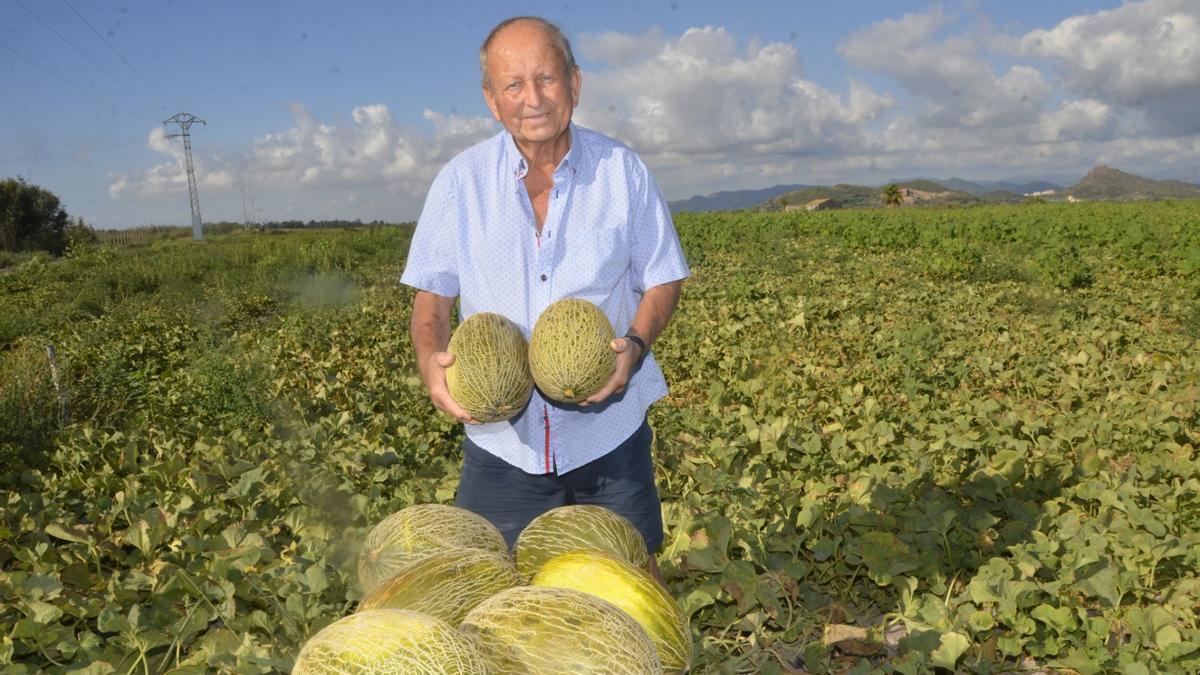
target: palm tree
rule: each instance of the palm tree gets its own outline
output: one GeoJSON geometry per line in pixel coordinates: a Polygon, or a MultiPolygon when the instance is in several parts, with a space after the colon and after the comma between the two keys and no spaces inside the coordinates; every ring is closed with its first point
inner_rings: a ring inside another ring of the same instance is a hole
{"type": "Polygon", "coordinates": [[[885,189],[882,195],[883,200],[889,208],[894,208],[903,204],[904,200],[904,196],[900,188],[895,184],[889,184],[885,189]]]}

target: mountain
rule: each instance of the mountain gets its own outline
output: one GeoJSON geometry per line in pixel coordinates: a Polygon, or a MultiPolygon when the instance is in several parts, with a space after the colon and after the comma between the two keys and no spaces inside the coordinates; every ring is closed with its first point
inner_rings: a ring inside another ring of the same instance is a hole
{"type": "Polygon", "coordinates": [[[1125,172],[1103,165],[1099,165],[1094,168],[1069,190],[1070,195],[1079,199],[1094,200],[1116,200],[1120,201],[1150,199],[1191,198],[1200,198],[1200,186],[1175,180],[1155,180],[1125,172]]]}
{"type": "Polygon", "coordinates": [[[722,191],[703,196],[698,195],[687,199],[671,201],[667,204],[671,212],[729,211],[750,208],[783,194],[808,187],[804,185],[777,185],[769,188],[731,191],[722,191]]]}
{"type": "Polygon", "coordinates": [[[1049,190],[1061,191],[1063,186],[1044,180],[1032,180],[1019,182],[1010,180],[990,181],[973,181],[955,177],[947,179],[912,179],[889,181],[897,184],[919,180],[928,180],[939,184],[951,190],[963,192],[979,197],[989,193],[1000,192],[1014,193],[1018,195],[1022,195],[1049,190]]]}
{"type": "Polygon", "coordinates": [[[1005,181],[984,181],[979,183],[986,192],[1003,191],[1016,193],[1021,195],[1028,194],[1050,190],[1061,191],[1063,187],[1054,183],[1042,180],[1037,180],[1023,183],[1016,183],[1005,181]]]}
{"type": "MultiPolygon", "coordinates": [[[[877,207],[883,205],[882,197],[883,187],[846,184],[840,184],[831,186],[813,186],[790,192],[768,200],[757,206],[761,210],[781,210],[798,207],[818,199],[831,199],[841,207],[877,207]]],[[[918,179],[895,183],[901,190],[906,204],[960,204],[979,203],[978,199],[963,191],[947,189],[945,185],[926,179],[918,179]]]]}

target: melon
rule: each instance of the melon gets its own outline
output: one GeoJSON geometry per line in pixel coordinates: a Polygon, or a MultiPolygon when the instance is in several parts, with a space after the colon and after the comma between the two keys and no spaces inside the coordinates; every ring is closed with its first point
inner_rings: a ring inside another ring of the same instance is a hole
{"type": "Polygon", "coordinates": [[[439,504],[421,504],[407,507],[389,516],[373,528],[364,541],[358,564],[358,574],[360,585],[364,593],[369,593],[379,584],[406,566],[436,551],[458,548],[478,549],[507,555],[508,548],[502,534],[484,517],[458,507],[439,504]]]}
{"type": "Polygon", "coordinates": [[[629,520],[609,509],[594,505],[569,505],[552,509],[542,514],[529,523],[518,536],[513,551],[518,572],[526,579],[532,578],[545,562],[560,554],[576,550],[591,550],[609,553],[641,568],[647,565],[649,557],[644,538],[629,520]]]}
{"type": "Polygon", "coordinates": [[[481,311],[469,317],[456,328],[449,342],[448,350],[456,359],[446,370],[447,385],[452,398],[478,421],[486,423],[507,420],[519,414],[531,398],[533,384],[528,359],[528,346],[520,328],[513,322],[498,314],[481,311]]]}
{"type": "Polygon", "coordinates": [[[614,374],[617,354],[609,346],[615,335],[609,319],[599,307],[585,299],[567,298],[551,304],[539,317],[534,327],[529,344],[529,364],[533,379],[539,389],[549,398],[558,402],[578,403],[600,390],[614,374]]]}
{"type": "Polygon", "coordinates": [[[507,555],[475,549],[450,549],[432,553],[406,567],[378,585],[360,601],[358,612],[381,608],[395,608],[417,611],[439,618],[456,627],[471,609],[489,597],[505,589],[519,585],[523,582],[507,555]]]}
{"type": "Polygon", "coordinates": [[[639,622],[655,643],[665,673],[683,673],[689,667],[693,649],[691,632],[688,620],[672,596],[648,572],[612,555],[595,551],[575,551],[559,555],[546,562],[532,579],[531,585],[538,586],[568,588],[589,593],[609,602],[625,612],[639,622]]]}
{"type": "Polygon", "coordinates": [[[649,675],[663,672],[655,645],[646,631],[637,621],[612,604],[593,595],[572,589],[520,586],[503,591],[480,604],[467,615],[458,629],[474,641],[492,675],[545,675],[572,674],[649,675]]]}
{"type": "Polygon", "coordinates": [[[482,655],[469,638],[444,621],[421,613],[398,609],[376,609],[347,616],[325,627],[307,641],[301,650],[292,671],[293,675],[375,674],[484,675],[489,672],[482,655]]]}

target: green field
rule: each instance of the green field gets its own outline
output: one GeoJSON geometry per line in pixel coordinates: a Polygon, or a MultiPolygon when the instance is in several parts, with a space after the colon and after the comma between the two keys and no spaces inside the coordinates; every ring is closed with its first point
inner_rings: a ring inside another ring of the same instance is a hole
{"type": "MultiPolygon", "coordinates": [[[[699,673],[1079,671],[1141,673],[1200,672],[1200,348],[1200,205],[1179,202],[835,211],[817,213],[685,215],[676,220],[693,269],[674,322],[655,347],[673,392],[650,412],[668,536],[660,561],[670,588],[692,620],[699,673]]],[[[99,247],[57,262],[35,258],[0,272],[0,477],[0,666],[6,672],[262,672],[286,670],[306,637],[354,608],[356,547],[371,526],[407,504],[453,499],[462,429],[435,413],[415,373],[407,333],[410,292],[398,285],[410,229],[406,227],[216,236],[203,244],[165,239],[138,248],[99,247]],[[56,347],[60,389],[55,388],[45,351],[56,347]]]]}

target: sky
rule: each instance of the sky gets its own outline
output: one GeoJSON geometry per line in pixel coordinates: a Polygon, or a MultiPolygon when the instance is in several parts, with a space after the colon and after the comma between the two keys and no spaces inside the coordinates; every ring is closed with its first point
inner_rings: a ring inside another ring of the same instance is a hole
{"type": "Polygon", "coordinates": [[[881,183],[911,177],[972,179],[1045,178],[1071,184],[1098,163],[1149,176],[1200,181],[1200,0],[1084,1],[974,0],[938,3],[904,1],[713,1],[405,2],[0,0],[0,178],[21,177],[58,195],[68,212],[101,229],[191,223],[182,142],[163,121],[181,111],[205,120],[190,127],[201,211],[206,222],[337,218],[403,222],[417,219],[432,177],[454,154],[501,131],[481,97],[477,49],[491,27],[508,16],[534,14],[558,23],[569,37],[582,72],[582,96],[573,120],[625,142],[647,162],[667,199],[781,184],[881,183]]]}

